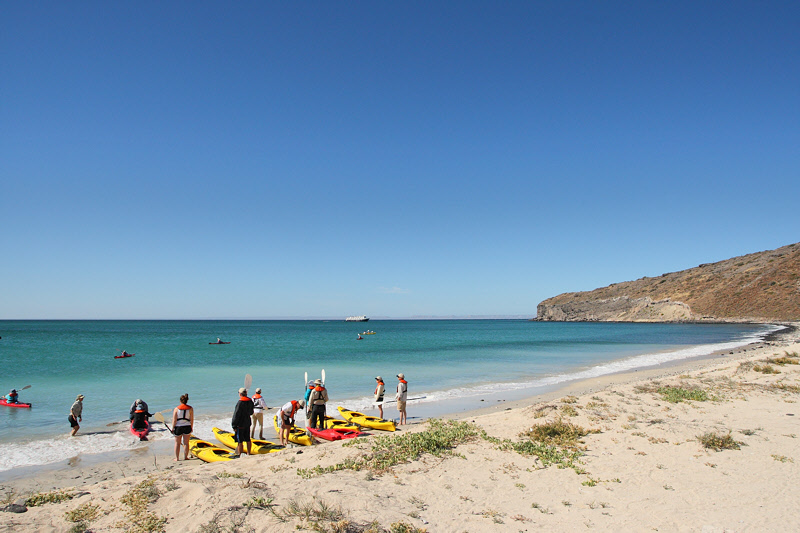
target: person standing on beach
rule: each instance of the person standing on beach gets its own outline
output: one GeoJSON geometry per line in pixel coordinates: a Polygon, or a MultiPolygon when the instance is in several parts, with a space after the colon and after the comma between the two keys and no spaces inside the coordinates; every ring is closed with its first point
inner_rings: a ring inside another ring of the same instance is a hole
{"type": "Polygon", "coordinates": [[[313,383],[316,385],[309,396],[309,403],[311,411],[311,418],[309,427],[315,429],[325,429],[326,404],[329,398],[327,390],[323,385],[321,380],[318,379],[313,383]]]}
{"type": "Polygon", "coordinates": [[[407,382],[403,373],[397,374],[398,382],[396,396],[397,406],[400,416],[399,426],[407,423],[406,414],[407,390],[407,382]]]}
{"type": "Polygon", "coordinates": [[[315,380],[309,380],[306,385],[306,388],[304,396],[304,404],[306,408],[304,411],[306,418],[306,427],[309,423],[311,418],[311,406],[309,402],[309,398],[311,393],[315,387],[315,380]]]}
{"type": "Polygon", "coordinates": [[[75,436],[80,428],[79,421],[82,421],[82,400],[84,399],[84,395],[81,394],[76,397],[76,400],[71,407],[68,419],[70,423],[72,428],[70,436],[75,436]]]}
{"type": "Polygon", "coordinates": [[[172,425],[173,427],[172,432],[175,437],[175,461],[180,461],[180,454],[181,442],[183,442],[184,448],[184,460],[189,460],[189,441],[193,428],[194,415],[192,407],[187,403],[189,398],[188,394],[184,394],[179,398],[180,404],[173,410],[172,425]]]}
{"type": "Polygon", "coordinates": [[[253,438],[256,430],[256,427],[259,426],[259,438],[263,440],[263,411],[268,408],[265,401],[261,395],[261,388],[257,388],[254,395],[252,396],[253,408],[251,436],[251,440],[253,438]]]}
{"type": "Polygon", "coordinates": [[[234,411],[231,424],[234,431],[234,437],[237,443],[235,453],[229,455],[232,459],[240,456],[244,449],[244,442],[247,446],[247,454],[251,455],[251,441],[250,434],[251,418],[254,412],[254,406],[252,400],[247,395],[247,390],[244,388],[239,388],[239,400],[236,405],[234,411]]]}
{"type": "Polygon", "coordinates": [[[281,428],[279,436],[279,441],[280,445],[284,446],[288,445],[289,441],[290,430],[294,426],[295,416],[298,410],[303,408],[306,404],[305,400],[292,400],[282,406],[279,412],[281,423],[281,428]]]}
{"type": "Polygon", "coordinates": [[[374,393],[375,397],[375,402],[378,408],[380,418],[384,418],[383,410],[383,406],[385,390],[385,386],[381,376],[377,376],[375,379],[377,383],[376,388],[374,393]]]}

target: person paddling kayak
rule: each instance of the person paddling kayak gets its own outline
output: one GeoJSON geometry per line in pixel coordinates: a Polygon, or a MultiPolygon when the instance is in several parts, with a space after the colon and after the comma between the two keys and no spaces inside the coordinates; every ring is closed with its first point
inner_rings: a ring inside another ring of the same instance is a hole
{"type": "Polygon", "coordinates": [[[12,389],[8,394],[9,395],[4,396],[5,399],[8,404],[15,404],[19,403],[18,397],[18,393],[16,389],[12,389]]]}
{"type": "Polygon", "coordinates": [[[147,426],[147,420],[154,415],[149,412],[147,403],[140,399],[137,399],[132,405],[130,411],[130,420],[134,429],[145,429],[147,426]]]}

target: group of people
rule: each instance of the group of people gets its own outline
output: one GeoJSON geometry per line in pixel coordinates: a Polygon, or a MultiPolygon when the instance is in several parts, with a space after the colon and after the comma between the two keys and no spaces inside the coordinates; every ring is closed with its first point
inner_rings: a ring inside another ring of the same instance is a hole
{"type": "MultiPolygon", "coordinates": [[[[309,428],[318,429],[325,429],[326,405],[329,400],[328,392],[321,379],[308,381],[304,399],[287,401],[279,410],[280,424],[279,441],[282,446],[288,444],[291,430],[294,426],[297,412],[304,408],[309,428]]],[[[236,450],[229,456],[233,458],[238,457],[247,449],[247,455],[251,453],[252,441],[258,428],[259,438],[263,440],[263,427],[264,411],[270,409],[261,394],[261,388],[256,388],[252,398],[247,396],[247,388],[238,389],[239,399],[234,408],[231,424],[237,445],[236,450]]],[[[175,438],[175,461],[179,461],[181,448],[183,446],[183,460],[189,460],[189,439],[193,429],[194,419],[194,410],[188,403],[189,394],[182,394],[179,400],[179,404],[173,411],[171,431],[175,438]]],[[[147,425],[147,420],[153,416],[144,400],[136,399],[131,406],[129,414],[130,421],[134,429],[144,429],[147,425]]],[[[395,397],[400,418],[399,425],[407,424],[406,409],[408,384],[403,373],[396,375],[398,379],[395,397]]],[[[70,436],[74,436],[80,428],[84,395],[79,394],[70,409],[68,417],[71,427],[70,436]]],[[[374,399],[382,419],[385,393],[385,385],[381,376],[376,376],[376,388],[374,392],[374,399]]],[[[18,392],[13,388],[6,398],[9,403],[18,402],[18,392]]]]}

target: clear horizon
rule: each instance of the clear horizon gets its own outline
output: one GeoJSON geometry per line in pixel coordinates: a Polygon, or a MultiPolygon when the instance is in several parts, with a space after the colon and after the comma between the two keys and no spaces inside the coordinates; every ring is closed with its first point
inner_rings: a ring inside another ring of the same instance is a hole
{"type": "Polygon", "coordinates": [[[487,2],[300,4],[241,2],[233,6],[213,3],[43,3],[8,3],[0,20],[0,121],[0,239],[1,319],[192,319],[196,317],[345,317],[355,313],[371,316],[535,316],[538,302],[561,293],[583,291],[792,244],[800,234],[796,205],[800,190],[800,38],[800,8],[796,3],[678,2],[663,4],[628,2],[487,2]]]}

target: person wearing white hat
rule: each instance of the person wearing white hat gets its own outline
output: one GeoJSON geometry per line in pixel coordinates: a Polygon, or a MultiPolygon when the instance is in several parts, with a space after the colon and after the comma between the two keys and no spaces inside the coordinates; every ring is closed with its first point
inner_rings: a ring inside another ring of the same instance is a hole
{"type": "Polygon", "coordinates": [[[247,446],[247,454],[251,455],[251,439],[250,435],[251,417],[254,411],[253,401],[247,395],[247,391],[244,387],[238,389],[239,399],[235,407],[231,423],[234,433],[234,438],[237,443],[236,451],[228,456],[231,458],[238,458],[244,450],[244,442],[247,446]]]}
{"type": "Polygon", "coordinates": [[[79,421],[82,421],[82,400],[84,399],[84,395],[80,394],[76,398],[76,400],[70,409],[70,412],[68,418],[72,428],[70,436],[75,436],[77,432],[80,428],[79,421]]]}
{"type": "Polygon", "coordinates": [[[261,388],[256,388],[255,393],[252,397],[253,409],[251,432],[251,439],[254,437],[257,425],[259,427],[259,438],[263,440],[263,411],[268,408],[265,401],[261,395],[261,388]]]}
{"type": "Polygon", "coordinates": [[[407,391],[407,382],[403,373],[399,373],[397,377],[399,381],[397,386],[396,395],[397,406],[400,416],[400,420],[398,425],[402,425],[406,423],[406,413],[407,391]]]}

